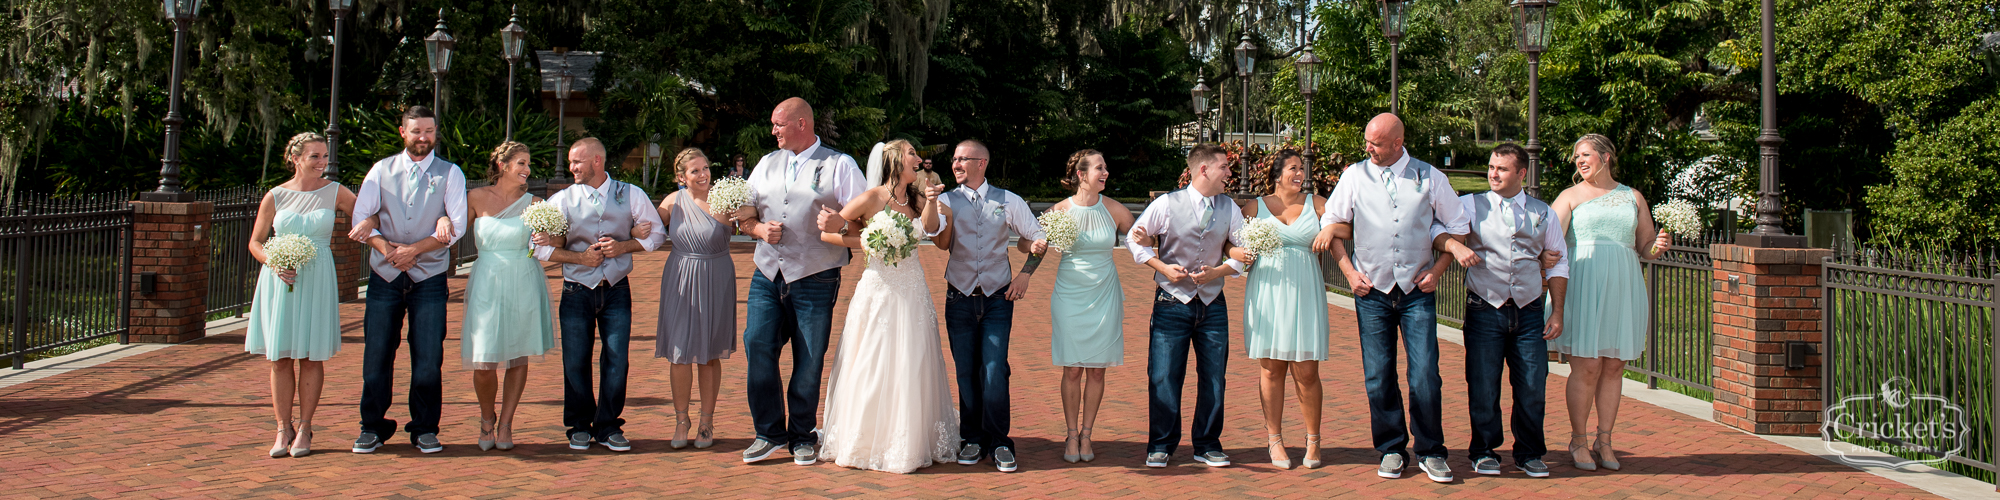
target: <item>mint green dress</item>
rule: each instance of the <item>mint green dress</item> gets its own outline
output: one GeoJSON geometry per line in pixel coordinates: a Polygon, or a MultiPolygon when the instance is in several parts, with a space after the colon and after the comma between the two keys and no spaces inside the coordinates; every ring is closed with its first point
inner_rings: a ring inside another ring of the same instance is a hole
{"type": "Polygon", "coordinates": [[[1122,325],[1125,314],[1123,290],[1111,255],[1117,240],[1117,225],[1104,205],[1104,197],[1100,196],[1098,203],[1090,207],[1073,207],[1069,210],[1077,219],[1078,233],[1070,251],[1062,253],[1054,290],[1050,297],[1051,349],[1053,364],[1066,367],[1101,368],[1123,365],[1122,325]]]}
{"type": "Polygon", "coordinates": [[[1634,243],[1638,212],[1632,189],[1621,184],[1611,192],[1578,205],[1572,212],[1567,235],[1571,262],[1565,305],[1564,334],[1548,343],[1558,351],[1572,356],[1616,358],[1629,361],[1638,358],[1646,345],[1650,302],[1634,243]]]}
{"type": "Polygon", "coordinates": [[[472,232],[480,254],[474,265],[467,285],[461,346],[463,368],[470,370],[503,370],[535,361],[555,346],[547,278],[540,262],[530,254],[529,238],[531,233],[520,216],[533,200],[532,195],[525,195],[497,215],[476,218],[472,232]]]}
{"type": "Polygon", "coordinates": [[[1257,217],[1247,223],[1270,220],[1281,225],[1279,233],[1282,246],[1266,255],[1259,255],[1249,269],[1245,294],[1245,347],[1250,358],[1289,361],[1322,361],[1327,358],[1329,337],[1327,301],[1319,261],[1311,246],[1320,229],[1316,210],[1309,204],[1300,216],[1288,224],[1278,221],[1260,197],[1257,217]]]}
{"type": "Polygon", "coordinates": [[[254,293],[245,342],[247,352],[266,356],[267,360],[292,359],[326,361],[340,350],[341,340],[335,268],[329,244],[334,224],[339,188],[338,183],[329,183],[318,190],[303,192],[274,187],[270,192],[276,206],[271,235],[300,234],[312,240],[317,250],[316,256],[298,270],[295,282],[289,289],[273,268],[265,267],[261,270],[254,293]]]}

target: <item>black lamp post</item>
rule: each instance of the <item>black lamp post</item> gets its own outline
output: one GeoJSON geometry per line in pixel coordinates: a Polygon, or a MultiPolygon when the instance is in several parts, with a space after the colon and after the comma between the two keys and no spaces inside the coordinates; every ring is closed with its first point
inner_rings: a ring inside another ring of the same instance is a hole
{"type": "Polygon", "coordinates": [[[1528,152],[1527,191],[1531,197],[1540,198],[1540,174],[1539,153],[1543,149],[1538,139],[1539,125],[1539,57],[1546,49],[1552,37],[1552,27],[1547,19],[1549,9],[1557,4],[1557,0],[1512,0],[1516,13],[1514,26],[1517,36],[1517,46],[1528,58],[1530,96],[1529,109],[1528,140],[1524,148],[1528,152]]]}
{"type": "Polygon", "coordinates": [[[324,179],[338,181],[340,175],[337,157],[340,132],[338,124],[339,89],[341,61],[341,49],[344,39],[343,32],[344,18],[353,6],[353,0],[327,0],[334,17],[334,30],[331,81],[329,91],[328,125],[324,132],[327,144],[327,166],[322,175],[324,179]]]}
{"type": "Polygon", "coordinates": [[[1769,248],[1802,248],[1805,243],[1805,236],[1786,234],[1783,225],[1783,207],[1779,183],[1778,161],[1779,147],[1784,141],[1776,127],[1775,104],[1776,92],[1775,87],[1774,0],[1761,0],[1762,78],[1760,91],[1762,131],[1755,141],[1760,145],[1760,186],[1755,228],[1752,232],[1737,234],[1736,243],[1743,246],[1769,248]]]}
{"type": "Polygon", "coordinates": [[[566,103],[570,96],[573,76],[569,70],[567,59],[567,52],[563,52],[562,59],[559,72],[555,82],[555,94],[558,100],[557,132],[554,145],[557,153],[557,166],[559,170],[566,169],[566,150],[563,137],[565,132],[564,117],[566,113],[566,103]]]}
{"type": "Polygon", "coordinates": [[[518,11],[516,6],[510,8],[510,23],[501,30],[501,38],[503,45],[503,57],[508,63],[508,87],[506,121],[506,140],[511,141],[514,128],[514,108],[515,70],[523,56],[525,31],[518,23],[518,11]]]}
{"type": "Polygon", "coordinates": [[[1242,105],[1240,113],[1242,118],[1243,132],[1243,145],[1245,156],[1243,160],[1247,161],[1247,154],[1251,144],[1248,101],[1249,97],[1249,78],[1254,73],[1255,57],[1258,47],[1251,42],[1247,34],[1242,35],[1240,43],[1234,48],[1237,71],[1241,84],[1242,105]]]}
{"type": "Polygon", "coordinates": [[[440,9],[438,22],[433,33],[424,39],[430,70],[434,77],[433,100],[433,110],[441,119],[444,114],[441,104],[442,88],[442,81],[449,72],[452,52],[455,47],[455,40],[449,33],[443,18],[443,9],[440,9]]]}
{"type": "Polygon", "coordinates": [[[1308,194],[1314,193],[1315,153],[1313,146],[1313,126],[1312,103],[1319,81],[1318,68],[1322,61],[1312,51],[1310,44],[1303,45],[1303,52],[1294,62],[1299,84],[1299,92],[1305,103],[1305,126],[1302,156],[1306,170],[1305,186],[1308,194]]]}
{"type": "Polygon", "coordinates": [[[1382,27],[1383,35],[1391,44],[1391,114],[1399,113],[1399,92],[1400,88],[1399,71],[1399,57],[1400,39],[1404,34],[1408,3],[1404,0],[1379,0],[1383,12],[1382,27]]]}
{"type": "Polygon", "coordinates": [[[1206,140],[1205,126],[1205,118],[1208,108],[1208,95],[1211,90],[1205,83],[1205,77],[1198,77],[1197,85],[1190,89],[1197,127],[1195,140],[1196,144],[1206,140]]]}
{"type": "Polygon", "coordinates": [[[184,59],[184,35],[190,22],[199,13],[202,0],[164,0],[163,5],[166,17],[174,23],[174,37],[173,58],[169,86],[169,112],[163,120],[165,127],[165,141],[160,183],[156,190],[140,194],[140,200],[151,202],[189,202],[195,200],[192,194],[181,190],[179,149],[180,135],[180,125],[185,122],[180,110],[184,59]]]}

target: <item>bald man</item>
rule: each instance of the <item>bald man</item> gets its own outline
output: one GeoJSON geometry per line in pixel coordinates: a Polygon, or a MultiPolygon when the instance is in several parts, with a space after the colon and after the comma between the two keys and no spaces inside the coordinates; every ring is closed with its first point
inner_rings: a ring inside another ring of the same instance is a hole
{"type": "Polygon", "coordinates": [[[757,240],[753,261],[756,267],[748,294],[742,347],[746,368],[746,398],[758,436],[742,456],[745,463],[764,460],[781,448],[789,450],[796,465],[811,465],[817,462],[817,419],[825,354],[829,344],[833,307],[840,288],[841,268],[849,262],[850,253],[847,248],[823,242],[816,224],[822,209],[837,211],[867,189],[865,177],[853,158],[823,145],[814,130],[812,107],[803,99],[791,98],[774,107],[770,129],[780,149],[763,156],[747,179],[751,189],[750,203],[739,214],[739,228],[757,240]],[[778,358],[787,344],[793,345],[790,387],[781,379],[778,358]]]}
{"type": "Polygon", "coordinates": [[[631,253],[655,250],[665,241],[664,225],[646,193],[639,187],[610,179],[605,170],[606,151],[597,138],[583,138],[568,149],[568,167],[576,182],[547,200],[561,210],[568,221],[568,232],[562,235],[534,234],[535,256],[542,261],[562,263],[564,281],[558,312],[564,373],[563,421],[571,450],[587,450],[593,442],[615,451],[629,451],[632,445],[622,432],[628,365],[628,349],[631,326],[631,293],[627,277],[632,270],[631,253]],[[592,353],[598,346],[597,389],[594,393],[592,353]],[[631,235],[636,225],[654,229],[639,239],[631,235]]]}
{"type": "Polygon", "coordinates": [[[1368,158],[1345,169],[1327,204],[1315,250],[1333,250],[1355,296],[1374,447],[1381,456],[1379,477],[1400,478],[1408,460],[1412,435],[1420,467],[1433,482],[1452,482],[1441,428],[1441,380],[1438,369],[1435,290],[1443,272],[1431,252],[1448,238],[1461,242],[1470,229],[1470,218],[1445,175],[1430,164],[1410,157],[1404,146],[1404,125],[1397,116],[1385,113],[1372,118],[1363,132],[1368,158]],[[1407,353],[1410,411],[1406,422],[1400,385],[1395,371],[1398,337],[1407,353]],[[1342,239],[1351,239],[1356,249],[1350,256],[1342,239]],[[1341,226],[1352,224],[1351,235],[1342,236],[1341,226]],[[1431,236],[1434,223],[1440,230],[1436,237],[1431,236]]]}

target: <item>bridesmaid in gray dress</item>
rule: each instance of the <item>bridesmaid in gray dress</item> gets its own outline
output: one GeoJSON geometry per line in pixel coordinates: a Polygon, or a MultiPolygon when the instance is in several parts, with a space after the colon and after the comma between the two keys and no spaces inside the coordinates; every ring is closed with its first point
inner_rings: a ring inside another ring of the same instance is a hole
{"type": "Polygon", "coordinates": [[[710,162],[699,148],[686,148],[674,160],[675,178],[681,189],[661,202],[659,210],[673,248],[664,265],[659,304],[656,357],[667,358],[671,365],[671,383],[677,415],[676,431],[670,445],[673,449],[685,448],[691,424],[688,411],[691,386],[698,366],[701,386],[701,420],[694,444],[699,449],[713,445],[713,418],[719,386],[720,361],[736,351],[735,270],[728,250],[732,224],[712,214],[707,201],[711,186],[710,162]]]}

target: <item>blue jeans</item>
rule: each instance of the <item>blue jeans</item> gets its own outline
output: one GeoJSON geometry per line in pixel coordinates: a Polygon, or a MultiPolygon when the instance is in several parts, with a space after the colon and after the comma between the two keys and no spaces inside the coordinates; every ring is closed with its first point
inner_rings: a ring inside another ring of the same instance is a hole
{"type": "Polygon", "coordinates": [[[1513,393],[1511,422],[1515,439],[1513,454],[1516,464],[1541,457],[1547,452],[1543,431],[1547,367],[1542,298],[1523,306],[1510,304],[1496,309],[1485,300],[1469,292],[1464,327],[1466,363],[1472,436],[1468,454],[1475,461],[1483,457],[1499,458],[1494,451],[1504,440],[1500,419],[1500,375],[1504,364],[1513,393]]]}
{"type": "Polygon", "coordinates": [[[438,432],[441,409],[441,367],[446,318],[447,276],[442,274],[417,282],[404,272],[391,281],[371,272],[367,291],[364,331],[363,393],[359,404],[362,431],[371,431],[385,441],[396,431],[396,421],[384,417],[392,402],[396,352],[400,343],[404,342],[402,331],[406,317],[409,324],[408,342],[411,371],[410,387],[407,402],[411,420],[403,428],[413,439],[419,435],[438,432]]]}
{"type": "Polygon", "coordinates": [[[1388,292],[1375,290],[1355,299],[1374,449],[1381,455],[1398,454],[1410,459],[1408,446],[1413,436],[1417,457],[1447,458],[1448,452],[1442,440],[1441,417],[1441,380],[1439,372],[1434,293],[1408,293],[1398,289],[1388,292]],[[1407,377],[1409,381],[1409,415],[1406,423],[1400,384],[1395,371],[1399,331],[1403,347],[1407,352],[1407,377]]]}
{"type": "Polygon", "coordinates": [[[1229,322],[1226,298],[1218,295],[1212,303],[1204,304],[1197,298],[1185,304],[1163,290],[1157,290],[1151,320],[1148,366],[1150,400],[1148,453],[1161,452],[1172,454],[1178,446],[1181,435],[1181,402],[1190,346],[1196,356],[1197,391],[1191,441],[1196,454],[1222,450],[1219,438],[1222,428],[1222,408],[1225,385],[1229,322]]]}
{"type": "Polygon", "coordinates": [[[830,340],[832,313],[840,286],[841,270],[835,267],[789,283],[768,278],[760,270],[753,274],[747,301],[746,327],[743,334],[743,353],[747,370],[746,397],[758,437],[778,445],[817,444],[816,428],[825,354],[830,340]],[[787,343],[791,343],[793,368],[788,390],[780,377],[778,358],[787,343]]]}
{"type": "Polygon", "coordinates": [[[558,313],[562,336],[561,342],[564,377],[563,424],[569,427],[566,434],[587,433],[600,441],[610,435],[622,432],[622,411],[625,404],[631,319],[631,292],[627,280],[621,279],[616,283],[592,287],[565,280],[558,313]],[[598,357],[597,376],[601,387],[593,394],[591,357],[596,343],[602,347],[598,357]]]}
{"type": "Polygon", "coordinates": [[[945,320],[959,388],[960,410],[960,435],[963,443],[981,445],[983,454],[1002,446],[1011,448],[1015,445],[1008,435],[1010,424],[1010,407],[1008,351],[1014,303],[1004,298],[1008,287],[1004,286],[983,296],[967,295],[952,287],[947,289],[945,320]]]}

